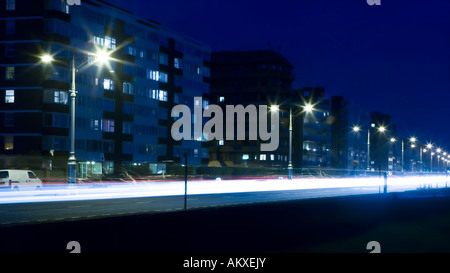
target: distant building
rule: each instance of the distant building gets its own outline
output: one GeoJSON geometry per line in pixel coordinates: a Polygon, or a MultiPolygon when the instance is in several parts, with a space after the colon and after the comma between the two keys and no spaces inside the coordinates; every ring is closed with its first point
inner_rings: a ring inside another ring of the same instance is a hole
{"type": "Polygon", "coordinates": [[[368,131],[370,127],[370,113],[364,109],[352,100],[341,96],[332,96],[331,101],[331,114],[332,118],[331,129],[331,167],[334,168],[360,171],[367,170],[367,147],[368,131]]]}
{"type": "Polygon", "coordinates": [[[400,162],[398,150],[401,149],[401,143],[397,138],[395,142],[391,142],[391,138],[395,138],[396,134],[396,125],[391,122],[391,116],[387,114],[376,111],[371,113],[370,143],[370,157],[371,161],[370,164],[372,170],[381,171],[391,171],[398,170],[397,167],[400,162]],[[382,127],[386,129],[384,132],[380,132],[378,128],[382,127]]]}
{"type": "Polygon", "coordinates": [[[193,105],[194,96],[204,97],[205,106],[209,92],[210,64],[210,49],[203,44],[181,34],[175,33],[150,20],[141,19],[124,9],[99,0],[85,0],[78,6],[68,6],[64,0],[7,0],[0,8],[2,36],[0,48],[0,158],[2,167],[19,167],[20,156],[34,159],[30,167],[47,169],[66,168],[69,148],[69,116],[71,72],[69,64],[74,52],[77,66],[86,61],[91,63],[76,72],[76,153],[79,177],[111,172],[123,165],[144,165],[156,172],[164,167],[165,162],[180,162],[184,153],[188,154],[190,164],[207,163],[208,152],[201,140],[175,141],[171,138],[171,126],[174,121],[170,114],[172,107],[177,104],[193,105]],[[97,47],[111,52],[110,67],[95,65],[93,54],[97,47]],[[45,53],[53,55],[54,63],[45,65],[39,58],[45,53]]]}
{"type": "MultiPolygon", "coordinates": [[[[253,51],[213,52],[211,56],[211,104],[216,104],[221,106],[230,105],[241,105],[246,106],[252,104],[256,106],[263,105],[278,105],[280,110],[280,141],[278,149],[272,152],[260,152],[260,141],[240,140],[231,141],[227,140],[221,141],[212,141],[209,146],[210,160],[210,165],[217,166],[261,166],[286,167],[288,163],[288,151],[289,103],[292,95],[293,67],[291,63],[278,52],[271,50],[257,50],[253,51]]],[[[247,119],[246,136],[248,136],[248,121],[247,119]]]]}
{"type": "Polygon", "coordinates": [[[294,104],[295,114],[293,118],[294,122],[293,147],[293,160],[295,168],[307,168],[330,167],[330,159],[331,133],[330,129],[331,121],[331,106],[330,99],[325,97],[325,89],[322,87],[306,87],[299,90],[294,91],[295,96],[294,104]],[[313,110],[309,113],[303,109],[305,105],[309,105],[313,106],[313,110]]]}

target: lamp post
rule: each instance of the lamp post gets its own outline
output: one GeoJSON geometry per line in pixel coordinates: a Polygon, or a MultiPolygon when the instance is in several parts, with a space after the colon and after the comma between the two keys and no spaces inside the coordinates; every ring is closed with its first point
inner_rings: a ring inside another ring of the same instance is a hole
{"type": "Polygon", "coordinates": [[[430,143],[428,143],[426,147],[430,150],[430,171],[428,172],[432,173],[432,162],[433,154],[432,149],[433,145],[430,143]]]}
{"type": "Polygon", "coordinates": [[[292,107],[290,107],[289,124],[289,155],[288,172],[288,180],[292,180],[293,165],[292,164],[292,107]]]}
{"type": "MultiPolygon", "coordinates": [[[[69,90],[71,99],[70,112],[70,119],[71,117],[70,125],[70,149],[68,163],[68,184],[76,184],[76,175],[77,164],[75,154],[75,123],[76,92],[76,71],[80,68],[88,63],[87,60],[81,64],[77,68],[75,65],[75,49],[72,47],[71,70],[72,77],[71,82],[71,89],[69,90]]],[[[109,60],[109,53],[104,50],[97,50],[96,54],[94,54],[96,57],[96,61],[103,64],[109,60]]],[[[53,62],[54,60],[53,56],[49,54],[44,54],[41,58],[42,63],[49,64],[53,62]]]]}
{"type": "MultiPolygon", "coordinates": [[[[409,140],[411,144],[411,146],[410,144],[411,149],[415,149],[417,140],[415,137],[411,137],[409,140]]],[[[415,169],[413,168],[415,164],[415,161],[414,156],[412,160],[414,162],[411,165],[411,171],[415,171],[415,169]]],[[[420,164],[422,159],[421,157],[421,154],[422,150],[419,144],[420,161],[420,164]]],[[[415,155],[415,151],[413,154],[415,155]]]]}
{"type": "MultiPolygon", "coordinates": [[[[393,136],[391,139],[390,137],[390,142],[392,145],[391,144],[392,152],[392,171],[394,171],[395,170],[394,165],[394,161],[395,155],[394,157],[395,151],[394,143],[397,141],[393,136]]],[[[388,166],[389,164],[389,155],[388,157],[388,166]]]]}
{"type": "MultiPolygon", "coordinates": [[[[370,143],[371,136],[370,132],[371,128],[376,128],[378,132],[380,133],[384,133],[386,131],[386,127],[382,126],[376,127],[375,124],[376,123],[371,123],[370,126],[367,131],[367,171],[369,171],[371,170],[370,166],[371,164],[370,160],[371,160],[370,153],[370,149],[371,141],[370,143]]],[[[354,126],[352,129],[353,132],[356,133],[360,131],[361,130],[359,126],[354,126]]]]}
{"type": "MultiPolygon", "coordinates": [[[[288,180],[292,180],[293,169],[292,158],[292,135],[293,127],[292,120],[293,116],[292,111],[292,106],[291,104],[289,111],[289,141],[288,168],[287,166],[288,174],[288,180]]],[[[308,103],[303,106],[303,111],[301,112],[311,113],[315,110],[313,105],[308,103]]],[[[278,105],[271,105],[270,107],[270,111],[278,111],[280,110],[278,105]]]]}

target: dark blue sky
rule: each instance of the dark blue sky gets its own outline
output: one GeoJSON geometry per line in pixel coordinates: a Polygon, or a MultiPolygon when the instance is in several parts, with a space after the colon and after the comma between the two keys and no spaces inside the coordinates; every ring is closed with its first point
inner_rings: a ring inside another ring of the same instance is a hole
{"type": "Polygon", "coordinates": [[[378,110],[391,115],[402,136],[416,135],[423,141],[432,141],[450,149],[450,124],[449,120],[450,86],[450,0],[381,0],[381,6],[369,6],[365,0],[158,0],[109,0],[114,4],[123,7],[144,18],[158,21],[168,28],[190,36],[210,46],[213,51],[267,49],[269,40],[271,49],[281,48],[281,52],[295,67],[295,87],[324,86],[328,95],[343,95],[359,103],[369,111],[378,110]]]}

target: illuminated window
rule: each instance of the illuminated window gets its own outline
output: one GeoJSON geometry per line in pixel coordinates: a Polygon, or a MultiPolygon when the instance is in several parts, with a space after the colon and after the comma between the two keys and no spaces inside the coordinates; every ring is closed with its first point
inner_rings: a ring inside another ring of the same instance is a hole
{"type": "MultiPolygon", "coordinates": [[[[103,37],[97,36],[93,36],[93,43],[99,45],[108,49],[116,49],[116,39],[108,36],[103,37]]],[[[136,54],[136,52],[134,48],[134,57],[136,54]]]]}
{"type": "Polygon", "coordinates": [[[223,146],[224,144],[224,140],[219,140],[218,144],[219,142],[219,146],[223,146]]]}
{"type": "Polygon", "coordinates": [[[275,160],[275,155],[273,154],[270,155],[270,160],[273,161],[275,160]]]}
{"type": "Polygon", "coordinates": [[[14,95],[15,91],[13,90],[6,90],[5,97],[5,103],[14,103],[15,101],[15,93],[14,95]]]}
{"type": "Polygon", "coordinates": [[[139,57],[145,59],[147,58],[147,52],[144,50],[140,50],[139,53],[139,57]]]}
{"type": "Polygon", "coordinates": [[[13,150],[14,148],[14,137],[12,136],[4,136],[4,149],[7,150],[13,150]]]}
{"type": "Polygon", "coordinates": [[[15,67],[6,67],[5,79],[8,80],[14,80],[15,78],[15,67]]]}
{"type": "Polygon", "coordinates": [[[147,69],[146,77],[149,79],[156,81],[167,83],[168,81],[168,74],[166,73],[155,70],[147,69]]]}
{"type": "Polygon", "coordinates": [[[159,63],[164,65],[168,65],[168,55],[164,53],[160,53],[159,56],[159,63]]]}
{"type": "Polygon", "coordinates": [[[130,95],[133,94],[133,84],[128,82],[124,82],[123,85],[123,93],[130,94],[130,95]]]}
{"type": "Polygon", "coordinates": [[[161,101],[168,101],[168,92],[164,90],[157,90],[153,89],[151,94],[151,98],[154,99],[161,101]]]}
{"type": "Polygon", "coordinates": [[[104,79],[104,83],[103,84],[104,90],[108,90],[113,91],[114,89],[114,81],[110,79],[104,79]]]}
{"type": "Polygon", "coordinates": [[[104,46],[109,49],[116,49],[116,39],[108,36],[105,36],[104,41],[104,46]]]}
{"type": "Polygon", "coordinates": [[[265,161],[266,159],[266,154],[260,154],[260,159],[261,161],[265,161]]]}
{"type": "Polygon", "coordinates": [[[68,92],[62,91],[54,91],[53,96],[53,102],[55,103],[64,104],[68,104],[68,92]]]}
{"type": "Polygon", "coordinates": [[[168,81],[168,74],[163,72],[160,72],[159,75],[158,81],[161,82],[167,83],[168,81]]]}
{"type": "Polygon", "coordinates": [[[104,119],[102,122],[102,131],[107,132],[114,132],[114,120],[112,120],[104,119]]]}
{"type": "Polygon", "coordinates": [[[225,97],[221,96],[220,98],[219,96],[219,102],[224,102],[225,101],[225,97]]]}
{"type": "Polygon", "coordinates": [[[174,58],[174,67],[178,69],[182,69],[182,60],[179,58],[174,58]]]}

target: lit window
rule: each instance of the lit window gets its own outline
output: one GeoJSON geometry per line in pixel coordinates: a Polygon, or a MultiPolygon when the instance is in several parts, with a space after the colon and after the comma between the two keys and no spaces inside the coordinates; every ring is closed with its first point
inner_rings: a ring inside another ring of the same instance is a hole
{"type": "MultiPolygon", "coordinates": [[[[93,39],[94,44],[104,47],[108,49],[116,49],[116,39],[108,36],[102,37],[98,36],[94,36],[93,39]]],[[[135,48],[134,50],[134,56],[135,54],[135,48]]]]}
{"type": "Polygon", "coordinates": [[[204,100],[203,99],[202,104],[203,109],[208,109],[209,107],[209,100],[204,100]]]}
{"type": "Polygon", "coordinates": [[[54,95],[53,100],[54,103],[65,104],[69,103],[68,102],[68,92],[62,91],[54,91],[54,95]]]}
{"type": "Polygon", "coordinates": [[[14,80],[15,78],[15,67],[6,67],[6,71],[5,78],[7,80],[14,80]]]}
{"type": "Polygon", "coordinates": [[[218,144],[220,145],[218,146],[223,146],[224,144],[224,140],[219,140],[218,144]]]}
{"type": "Polygon", "coordinates": [[[108,36],[105,36],[104,41],[104,46],[109,49],[116,49],[116,39],[108,36]]]}
{"type": "Polygon", "coordinates": [[[261,161],[265,161],[266,159],[266,154],[260,154],[260,159],[261,161]]]}
{"type": "Polygon", "coordinates": [[[107,132],[114,132],[114,120],[110,120],[104,119],[102,122],[102,131],[107,132]]]}
{"type": "Polygon", "coordinates": [[[153,89],[151,93],[151,98],[154,99],[161,101],[168,101],[168,92],[164,90],[157,90],[153,89]]]}
{"type": "Polygon", "coordinates": [[[14,137],[12,136],[4,136],[4,149],[7,150],[13,150],[14,148],[14,137]]]}
{"type": "Polygon", "coordinates": [[[275,160],[275,155],[273,154],[270,155],[270,160],[273,161],[275,160]]]}
{"type": "Polygon", "coordinates": [[[114,89],[114,81],[110,79],[104,79],[104,83],[103,84],[104,90],[109,90],[113,91],[114,89]]]}
{"type": "Polygon", "coordinates": [[[174,67],[178,69],[182,69],[182,60],[179,58],[174,58],[174,67]]]}
{"type": "Polygon", "coordinates": [[[225,97],[219,97],[219,102],[224,102],[225,101],[225,97]]]}
{"type": "Polygon", "coordinates": [[[168,74],[163,72],[160,72],[159,75],[158,81],[161,82],[167,83],[168,81],[168,74]]]}
{"type": "Polygon", "coordinates": [[[128,82],[124,82],[123,85],[123,93],[130,94],[130,95],[133,94],[133,84],[128,82]]]}
{"type": "Polygon", "coordinates": [[[5,97],[5,103],[14,103],[15,101],[15,93],[14,95],[15,91],[13,90],[6,90],[5,97]]]}
{"type": "Polygon", "coordinates": [[[160,53],[159,56],[159,63],[164,65],[168,65],[168,55],[163,53],[160,53]]]}
{"type": "Polygon", "coordinates": [[[167,91],[159,90],[159,93],[158,100],[162,101],[166,101],[168,100],[167,95],[167,91]]]}

